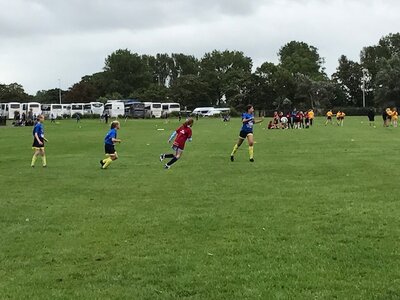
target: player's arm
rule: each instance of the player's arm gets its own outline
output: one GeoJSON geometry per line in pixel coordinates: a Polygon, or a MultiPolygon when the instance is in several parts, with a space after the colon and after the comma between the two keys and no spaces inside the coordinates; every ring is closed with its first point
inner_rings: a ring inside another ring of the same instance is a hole
{"type": "Polygon", "coordinates": [[[242,123],[246,123],[254,119],[254,117],[252,117],[248,119],[243,118],[242,121],[242,123]]]}
{"type": "Polygon", "coordinates": [[[113,144],[114,143],[118,142],[116,143],[121,143],[122,140],[121,139],[113,138],[112,139],[113,144]]]}
{"type": "Polygon", "coordinates": [[[168,144],[169,143],[174,139],[177,134],[177,133],[175,130],[171,135],[168,140],[168,144]]]}
{"type": "Polygon", "coordinates": [[[42,145],[43,143],[40,139],[37,132],[36,131],[34,135],[36,140],[38,141],[39,145],[42,145]]]}
{"type": "Polygon", "coordinates": [[[263,122],[264,119],[262,117],[261,119],[256,120],[255,119],[254,124],[257,124],[263,122]]]}

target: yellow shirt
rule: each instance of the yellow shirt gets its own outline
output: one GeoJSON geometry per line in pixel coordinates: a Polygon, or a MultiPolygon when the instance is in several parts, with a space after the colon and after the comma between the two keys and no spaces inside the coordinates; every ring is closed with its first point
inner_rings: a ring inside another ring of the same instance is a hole
{"type": "Polygon", "coordinates": [[[338,117],[336,118],[341,117],[341,112],[337,112],[336,117],[338,117]]]}
{"type": "Polygon", "coordinates": [[[313,111],[309,111],[308,113],[308,117],[309,119],[313,119],[314,117],[314,112],[313,111]]]}
{"type": "Polygon", "coordinates": [[[398,118],[398,112],[397,111],[393,111],[392,114],[392,118],[393,120],[397,120],[398,118]]]}
{"type": "Polygon", "coordinates": [[[343,112],[341,112],[340,117],[344,118],[346,114],[343,112]]]}
{"type": "Polygon", "coordinates": [[[334,114],[330,111],[328,111],[326,114],[327,117],[330,117],[334,114]]]}

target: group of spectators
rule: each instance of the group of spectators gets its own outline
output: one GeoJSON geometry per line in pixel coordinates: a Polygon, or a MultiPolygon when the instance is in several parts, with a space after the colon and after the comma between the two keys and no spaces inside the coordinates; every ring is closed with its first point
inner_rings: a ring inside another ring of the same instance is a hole
{"type": "Polygon", "coordinates": [[[275,111],[273,116],[273,120],[270,121],[267,126],[268,129],[297,129],[308,128],[313,125],[314,113],[313,109],[309,109],[309,110],[305,112],[301,111],[297,111],[296,109],[292,109],[294,110],[285,114],[282,112],[275,111]]]}
{"type": "Polygon", "coordinates": [[[33,126],[34,124],[34,120],[36,119],[36,115],[34,114],[33,113],[31,109],[26,115],[25,112],[22,112],[22,115],[20,112],[16,111],[15,110],[14,116],[14,120],[12,124],[15,126],[33,126]]]}

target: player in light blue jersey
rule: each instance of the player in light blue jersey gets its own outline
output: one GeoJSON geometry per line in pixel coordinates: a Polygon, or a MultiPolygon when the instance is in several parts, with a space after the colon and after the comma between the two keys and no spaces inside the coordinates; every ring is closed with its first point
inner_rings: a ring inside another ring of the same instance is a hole
{"type": "Polygon", "coordinates": [[[234,159],[234,156],[236,152],[246,138],[247,138],[249,146],[249,150],[250,162],[254,162],[254,148],[253,128],[254,124],[256,124],[262,122],[262,120],[256,121],[255,122],[254,115],[254,109],[253,105],[249,104],[245,113],[242,114],[242,125],[240,133],[238,142],[235,145],[231,154],[230,158],[233,163],[234,159]]]}

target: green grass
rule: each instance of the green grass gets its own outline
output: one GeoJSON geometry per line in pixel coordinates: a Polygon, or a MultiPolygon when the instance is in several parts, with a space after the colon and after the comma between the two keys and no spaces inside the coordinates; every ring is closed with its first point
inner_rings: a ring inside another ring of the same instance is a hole
{"type": "Polygon", "coordinates": [[[308,130],[264,130],[265,123],[255,129],[255,163],[248,162],[247,143],[241,147],[233,164],[228,159],[239,131],[240,122],[237,118],[226,124],[218,120],[201,119],[193,128],[193,142],[188,144],[183,157],[169,170],[164,170],[158,159],[159,154],[170,150],[166,140],[179,123],[175,119],[166,124],[162,120],[130,120],[123,124],[118,136],[124,140],[117,148],[120,158],[107,170],[100,170],[99,161],[103,156],[103,138],[109,127],[97,121],[82,120],[81,128],[73,121],[62,121],[58,124],[45,123],[48,169],[41,168],[39,158],[36,168],[30,168],[32,128],[0,127],[0,299],[335,299],[400,299],[400,212],[398,167],[400,163],[400,128],[369,127],[365,118],[347,117],[344,128],[323,125],[323,119],[318,119],[314,127],[308,130]]]}

